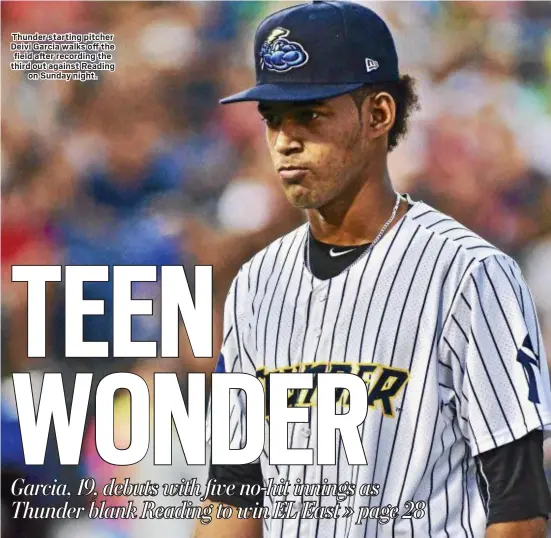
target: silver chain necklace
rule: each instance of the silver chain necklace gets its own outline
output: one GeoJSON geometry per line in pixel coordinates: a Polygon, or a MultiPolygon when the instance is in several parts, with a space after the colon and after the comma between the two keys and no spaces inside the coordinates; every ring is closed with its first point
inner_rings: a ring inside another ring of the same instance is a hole
{"type": "MultiPolygon", "coordinates": [[[[352,265],[354,265],[358,261],[369,253],[379,241],[382,237],[387,229],[394,220],[400,204],[402,198],[400,194],[396,192],[396,201],[393,210],[389,219],[385,223],[375,238],[369,246],[364,252],[352,265]]],[[[307,236],[306,241],[307,241],[306,250],[306,265],[307,269],[311,272],[310,259],[310,227],[308,226],[307,236]]]]}

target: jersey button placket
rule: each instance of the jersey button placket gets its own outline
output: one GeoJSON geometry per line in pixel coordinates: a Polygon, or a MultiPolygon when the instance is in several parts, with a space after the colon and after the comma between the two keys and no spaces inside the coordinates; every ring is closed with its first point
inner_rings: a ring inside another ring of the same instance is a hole
{"type": "MultiPolygon", "coordinates": [[[[311,293],[311,331],[310,336],[312,355],[304,359],[309,363],[315,362],[317,356],[321,351],[320,346],[322,346],[321,338],[323,333],[324,321],[327,317],[329,305],[327,305],[329,281],[323,281],[314,287],[311,293]]],[[[321,478],[321,470],[320,466],[316,464],[317,454],[317,445],[316,424],[318,417],[317,406],[312,407],[309,424],[305,424],[301,429],[301,434],[303,439],[304,447],[313,448],[315,453],[313,465],[308,466],[305,482],[315,484],[320,482],[321,478]]],[[[304,518],[301,523],[300,532],[300,536],[311,538],[319,538],[315,536],[316,528],[315,520],[304,518]]]]}
{"type": "Polygon", "coordinates": [[[314,328],[312,334],[318,340],[322,334],[322,328],[324,316],[324,313],[327,307],[326,302],[328,299],[327,283],[325,281],[313,289],[312,294],[313,311],[312,322],[314,328]]]}
{"type": "MultiPolygon", "coordinates": [[[[307,482],[317,484],[322,483],[321,476],[321,466],[317,464],[318,452],[317,427],[317,420],[319,420],[319,416],[316,411],[316,417],[311,417],[310,428],[307,429],[309,437],[311,437],[309,446],[314,449],[314,465],[312,466],[313,474],[307,482]]],[[[311,518],[309,519],[305,519],[306,525],[304,536],[308,536],[310,538],[319,538],[316,534],[316,519],[311,518]]],[[[310,498],[308,500],[318,500],[310,498]]]]}

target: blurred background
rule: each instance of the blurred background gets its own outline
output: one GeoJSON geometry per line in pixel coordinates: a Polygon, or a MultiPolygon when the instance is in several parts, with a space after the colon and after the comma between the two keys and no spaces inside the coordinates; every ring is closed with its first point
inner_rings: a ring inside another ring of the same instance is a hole
{"type": "MultiPolygon", "coordinates": [[[[149,457],[134,467],[109,468],[96,454],[94,439],[94,403],[92,399],[80,467],[60,468],[50,446],[45,467],[24,467],[10,378],[14,371],[31,371],[38,388],[43,371],[62,371],[69,400],[75,372],[95,372],[95,384],[110,371],[134,371],[151,381],[153,371],[177,371],[185,394],[185,374],[191,371],[212,372],[216,360],[194,359],[183,327],[179,360],[64,359],[63,287],[59,285],[48,287],[48,359],[26,358],[27,286],[9,281],[12,264],[183,264],[192,283],[195,264],[214,265],[215,351],[220,346],[222,306],[231,281],[242,263],[271,241],[303,222],[303,215],[290,207],[279,188],[265,147],[263,127],[253,103],[219,107],[217,99],[249,86],[254,80],[252,45],[255,28],[263,17],[294,2],[2,2],[2,148],[2,492],[3,500],[2,537],[64,538],[68,537],[139,538],[162,532],[164,538],[189,537],[190,522],[181,520],[103,521],[52,522],[12,521],[9,515],[9,477],[25,476],[38,482],[58,478],[74,485],[81,476],[93,476],[99,484],[128,477],[133,481],[178,482],[186,477],[204,479],[206,469],[187,467],[175,435],[173,466],[154,468],[149,457]],[[99,82],[28,82],[26,73],[9,70],[11,34],[15,32],[101,32],[114,34],[116,71],[101,73],[99,82]]],[[[551,348],[551,17],[551,2],[383,2],[365,2],[387,20],[395,36],[403,72],[415,76],[422,107],[412,120],[410,134],[390,156],[390,172],[396,188],[455,217],[512,256],[520,264],[534,296],[548,352],[551,348]]],[[[106,315],[87,318],[85,340],[111,340],[111,291],[108,283],[89,283],[84,297],[105,300],[106,315]]],[[[128,402],[123,393],[116,400],[117,447],[125,448],[129,443],[128,402]]],[[[148,340],[158,337],[159,317],[136,318],[133,338],[148,340]]],[[[134,297],[156,297],[159,290],[146,284],[136,287],[134,297]]],[[[161,504],[180,504],[181,498],[155,498],[161,504]]],[[[545,454],[551,478],[551,449],[545,454]]]]}

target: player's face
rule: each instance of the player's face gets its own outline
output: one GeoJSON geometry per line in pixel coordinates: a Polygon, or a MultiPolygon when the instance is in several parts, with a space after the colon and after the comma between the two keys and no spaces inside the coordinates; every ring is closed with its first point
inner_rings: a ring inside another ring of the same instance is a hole
{"type": "Polygon", "coordinates": [[[345,95],[328,100],[304,103],[289,103],[261,102],[258,108],[267,126],[267,140],[273,163],[280,178],[287,197],[294,206],[303,209],[317,209],[334,200],[359,181],[372,152],[369,141],[369,135],[360,121],[358,111],[351,97],[345,95]]]}

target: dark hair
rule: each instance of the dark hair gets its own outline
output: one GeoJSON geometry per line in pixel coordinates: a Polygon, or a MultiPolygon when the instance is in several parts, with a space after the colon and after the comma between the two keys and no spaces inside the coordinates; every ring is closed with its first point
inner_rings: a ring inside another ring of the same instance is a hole
{"type": "Polygon", "coordinates": [[[396,114],[395,121],[389,133],[388,140],[388,152],[390,153],[398,144],[399,140],[405,136],[408,130],[408,121],[413,111],[420,109],[419,98],[415,90],[415,79],[409,75],[401,75],[398,81],[373,85],[366,85],[350,93],[360,113],[362,104],[366,98],[370,95],[381,92],[386,92],[391,95],[396,105],[396,114]]]}

